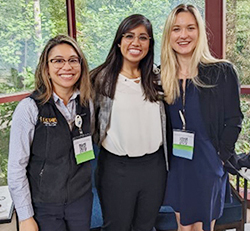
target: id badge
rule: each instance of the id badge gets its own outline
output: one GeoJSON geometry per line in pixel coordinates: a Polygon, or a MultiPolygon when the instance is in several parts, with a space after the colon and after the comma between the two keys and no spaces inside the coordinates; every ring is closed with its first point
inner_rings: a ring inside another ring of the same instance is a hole
{"type": "Polygon", "coordinates": [[[179,157],[180,157],[191,160],[193,159],[194,140],[194,132],[189,131],[177,130],[173,130],[173,155],[179,157]]]}
{"type": "Polygon", "coordinates": [[[92,139],[91,135],[85,135],[87,136],[82,135],[77,137],[76,136],[73,140],[73,143],[75,155],[76,160],[77,164],[78,164],[91,160],[95,158],[94,152],[93,150],[92,139]]]}

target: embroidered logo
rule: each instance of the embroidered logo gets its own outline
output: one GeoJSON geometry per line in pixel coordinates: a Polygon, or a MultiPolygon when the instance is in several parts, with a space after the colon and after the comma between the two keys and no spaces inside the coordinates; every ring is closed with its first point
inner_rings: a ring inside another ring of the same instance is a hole
{"type": "Polygon", "coordinates": [[[39,118],[41,123],[42,123],[46,126],[56,126],[57,124],[57,118],[53,117],[54,118],[48,118],[40,116],[40,118],[39,118]]]}

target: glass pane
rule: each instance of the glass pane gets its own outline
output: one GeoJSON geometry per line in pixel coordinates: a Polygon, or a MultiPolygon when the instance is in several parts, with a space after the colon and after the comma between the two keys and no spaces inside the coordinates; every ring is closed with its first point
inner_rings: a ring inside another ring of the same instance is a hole
{"type": "Polygon", "coordinates": [[[250,70],[250,51],[249,53],[250,47],[250,26],[249,22],[250,18],[250,0],[227,0],[227,10],[226,19],[227,23],[226,38],[226,58],[235,64],[239,73],[241,84],[250,84],[250,80],[249,76],[250,70]]]}
{"type": "Polygon", "coordinates": [[[184,1],[178,0],[167,1],[157,0],[142,0],[138,1],[134,0],[126,0],[122,1],[110,0],[84,0],[86,1],[76,0],[77,34],[77,40],[82,47],[88,60],[91,69],[101,64],[105,59],[110,48],[117,29],[121,21],[126,17],[132,14],[137,13],[145,15],[150,20],[153,25],[154,37],[156,41],[155,46],[155,63],[160,65],[160,49],[162,32],[166,18],[171,9],[181,3],[188,3],[196,5],[203,15],[204,11],[205,1],[203,0],[184,1]]]}
{"type": "Polygon", "coordinates": [[[13,103],[0,104],[0,186],[5,185],[7,185],[7,166],[9,142],[10,125],[11,121],[11,116],[18,102],[11,102],[13,103]]]}
{"type": "Polygon", "coordinates": [[[18,92],[31,89],[33,88],[34,82],[33,74],[42,48],[49,38],[59,33],[67,33],[66,9],[64,0],[16,0],[11,0],[7,1],[0,1],[0,63],[0,94],[18,92]]]}
{"type": "MultiPolygon", "coordinates": [[[[250,70],[250,51],[250,26],[249,22],[250,18],[250,4],[249,0],[227,0],[227,10],[226,19],[227,23],[226,38],[226,58],[232,62],[236,66],[239,76],[241,85],[245,85],[250,84],[250,80],[249,76],[250,70]]],[[[242,95],[241,100],[241,106],[244,117],[242,126],[242,130],[238,141],[236,145],[236,151],[239,153],[243,152],[250,153],[250,137],[249,133],[250,129],[250,97],[248,96],[242,95]]]]}
{"type": "MultiPolygon", "coordinates": [[[[67,24],[65,0],[10,0],[6,1],[0,1],[0,85],[0,96],[6,94],[30,90],[34,88],[34,73],[41,50],[48,39],[59,33],[67,34],[67,24]]],[[[0,185],[4,185],[7,183],[6,179],[9,133],[11,116],[17,103],[12,103],[0,104],[0,185]]]]}
{"type": "Polygon", "coordinates": [[[236,153],[249,153],[250,151],[250,111],[250,96],[248,95],[242,95],[241,98],[241,109],[244,115],[244,118],[242,124],[242,129],[238,140],[236,144],[236,153]]]}

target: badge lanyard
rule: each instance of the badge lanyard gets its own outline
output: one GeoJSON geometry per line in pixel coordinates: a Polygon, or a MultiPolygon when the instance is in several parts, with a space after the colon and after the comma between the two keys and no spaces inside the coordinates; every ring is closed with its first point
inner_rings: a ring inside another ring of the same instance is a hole
{"type": "Polygon", "coordinates": [[[88,161],[95,158],[94,152],[93,149],[92,138],[90,134],[84,134],[82,130],[83,119],[82,118],[80,115],[76,115],[75,120],[75,124],[77,128],[78,126],[79,132],[79,136],[73,138],[73,143],[76,161],[78,165],[79,164],[88,161]]]}
{"type": "Polygon", "coordinates": [[[183,91],[182,104],[183,102],[183,110],[179,110],[179,115],[181,119],[182,123],[182,130],[176,129],[173,130],[173,155],[179,157],[191,160],[193,159],[194,139],[194,132],[186,130],[185,108],[185,91],[183,91]]]}
{"type": "Polygon", "coordinates": [[[186,95],[185,91],[186,92],[184,88],[182,96],[182,105],[183,107],[182,112],[180,109],[179,112],[183,125],[183,130],[186,130],[186,126],[185,115],[185,106],[186,98],[185,100],[186,95]]]}
{"type": "Polygon", "coordinates": [[[182,125],[182,130],[185,131],[186,129],[186,121],[182,111],[180,110],[179,109],[179,114],[182,121],[183,127],[182,125]]]}

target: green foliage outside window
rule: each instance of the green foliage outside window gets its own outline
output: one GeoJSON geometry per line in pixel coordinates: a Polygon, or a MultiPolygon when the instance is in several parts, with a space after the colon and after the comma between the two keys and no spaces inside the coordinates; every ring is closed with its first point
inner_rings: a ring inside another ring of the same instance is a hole
{"type": "Polygon", "coordinates": [[[250,18],[250,4],[249,0],[227,0],[227,8],[226,23],[227,27],[226,34],[226,58],[235,64],[239,73],[241,84],[250,84],[250,80],[249,76],[250,70],[250,52],[249,54],[250,46],[250,28],[249,24],[250,18]]]}
{"type": "Polygon", "coordinates": [[[115,35],[117,29],[121,21],[128,16],[135,13],[142,14],[150,20],[153,26],[154,37],[155,41],[155,63],[160,65],[160,49],[162,32],[166,18],[171,9],[181,3],[191,3],[197,6],[203,14],[204,10],[204,0],[183,1],[177,0],[123,0],[107,0],[103,1],[95,0],[76,0],[77,34],[77,39],[84,51],[86,55],[91,69],[101,64],[107,56],[115,35]]]}
{"type": "Polygon", "coordinates": [[[7,183],[7,168],[8,152],[8,148],[9,138],[10,128],[11,118],[13,111],[17,104],[17,102],[14,102],[10,103],[0,104],[0,186],[2,185],[6,185],[7,183]]]}
{"type": "Polygon", "coordinates": [[[249,153],[250,151],[250,137],[249,133],[250,129],[250,96],[243,96],[241,100],[241,109],[244,115],[244,118],[242,124],[242,129],[237,143],[236,144],[235,149],[237,153],[249,153]]]}

